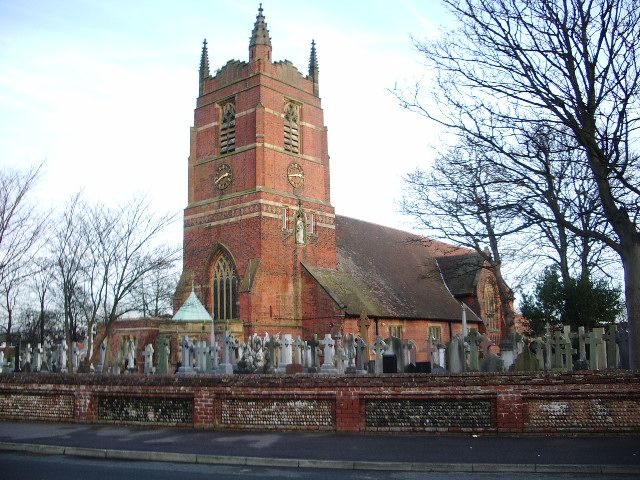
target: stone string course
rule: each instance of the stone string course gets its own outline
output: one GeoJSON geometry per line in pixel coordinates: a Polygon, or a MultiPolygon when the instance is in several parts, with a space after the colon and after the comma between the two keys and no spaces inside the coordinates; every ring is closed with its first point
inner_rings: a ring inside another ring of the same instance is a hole
{"type": "Polygon", "coordinates": [[[172,376],[65,374],[0,374],[0,419],[16,418],[53,421],[74,421],[80,423],[146,423],[168,425],[189,425],[199,428],[277,430],[393,431],[453,433],[468,432],[487,434],[547,434],[640,433],[640,372],[617,371],[587,372],[574,373],[431,375],[408,374],[356,376],[296,375],[172,376]]]}

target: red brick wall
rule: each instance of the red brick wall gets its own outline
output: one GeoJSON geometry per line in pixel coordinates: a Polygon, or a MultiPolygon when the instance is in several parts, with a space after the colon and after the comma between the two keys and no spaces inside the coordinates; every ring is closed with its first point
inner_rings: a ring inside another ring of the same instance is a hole
{"type": "MultiPolygon", "coordinates": [[[[192,418],[195,428],[252,429],[259,430],[280,429],[353,431],[405,431],[450,433],[471,432],[490,434],[502,433],[523,434],[532,433],[553,435],[640,432],[640,372],[582,372],[571,374],[477,374],[441,376],[404,374],[355,376],[287,375],[197,376],[193,377],[128,375],[0,374],[0,418],[15,418],[17,414],[24,420],[74,420],[80,423],[118,423],[112,411],[106,421],[97,409],[101,399],[117,397],[130,398],[136,404],[148,403],[150,410],[158,399],[177,399],[175,403],[191,410],[183,418],[192,418]],[[461,408],[476,412],[482,417],[476,421],[454,413],[461,408]],[[420,409],[426,416],[415,421],[414,409],[420,409]],[[56,406],[43,415],[42,402],[56,406]]],[[[158,423],[156,417],[151,414],[135,423],[158,423]]],[[[124,414],[121,423],[133,422],[124,414]]]]}

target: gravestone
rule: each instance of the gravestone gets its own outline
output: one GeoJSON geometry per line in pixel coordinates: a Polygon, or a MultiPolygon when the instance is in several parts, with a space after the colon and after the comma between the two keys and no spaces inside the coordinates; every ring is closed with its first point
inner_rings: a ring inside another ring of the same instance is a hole
{"type": "Polygon", "coordinates": [[[58,367],[60,372],[65,373],[68,371],[67,360],[67,354],[68,348],[66,342],[62,341],[58,347],[58,367]]]}
{"type": "Polygon", "coordinates": [[[192,361],[193,343],[188,336],[184,336],[181,343],[182,349],[182,365],[179,367],[178,372],[180,374],[194,374],[195,372],[192,365],[192,361]]]}
{"type": "MultiPolygon", "coordinates": [[[[397,363],[396,368],[394,373],[399,372],[404,372],[405,366],[405,362],[403,352],[403,344],[400,338],[390,336],[386,342],[388,346],[388,350],[386,356],[394,355],[397,363]]],[[[387,373],[392,373],[390,372],[384,372],[387,373]]]]}
{"type": "Polygon", "coordinates": [[[480,347],[485,337],[481,334],[475,329],[471,329],[468,334],[466,340],[469,347],[469,361],[468,370],[472,372],[476,372],[480,370],[480,347]]]}
{"type": "Polygon", "coordinates": [[[307,372],[311,373],[315,373],[319,372],[320,366],[320,348],[321,344],[316,333],[307,343],[310,350],[311,363],[307,363],[307,372]]]}
{"type": "Polygon", "coordinates": [[[382,374],[384,370],[383,360],[383,356],[387,348],[387,345],[380,336],[377,336],[375,341],[371,348],[375,355],[374,372],[376,374],[382,374]]]}
{"type": "Polygon", "coordinates": [[[604,328],[599,327],[592,329],[598,339],[596,351],[598,367],[602,370],[608,368],[607,357],[607,352],[606,345],[604,339],[605,332],[604,328]]]}
{"type": "Polygon", "coordinates": [[[277,352],[277,347],[279,343],[275,336],[270,336],[266,335],[264,343],[265,348],[264,349],[265,352],[264,365],[263,369],[264,373],[270,374],[275,372],[275,363],[277,352]]]}
{"type": "Polygon", "coordinates": [[[621,322],[618,329],[616,333],[616,341],[618,346],[619,352],[620,362],[619,364],[621,369],[629,369],[629,339],[628,322],[621,322]]]}
{"type": "Polygon", "coordinates": [[[158,356],[158,362],[156,370],[157,373],[165,375],[169,373],[169,363],[170,351],[169,340],[166,336],[162,335],[159,339],[158,356]]]}
{"type": "Polygon", "coordinates": [[[281,349],[280,362],[276,373],[285,373],[287,365],[293,364],[292,354],[293,338],[291,334],[284,334],[280,343],[281,345],[281,349]]]}
{"type": "Polygon", "coordinates": [[[222,345],[223,359],[222,363],[218,366],[218,372],[222,374],[233,374],[233,367],[231,363],[231,358],[233,346],[235,344],[235,340],[230,333],[231,332],[225,330],[221,337],[222,345]]]}
{"type": "Polygon", "coordinates": [[[100,347],[99,358],[99,362],[95,368],[94,373],[99,374],[103,372],[105,364],[106,348],[106,338],[101,342],[100,347]]]}
{"type": "Polygon", "coordinates": [[[365,341],[361,337],[357,337],[355,341],[356,351],[356,373],[361,374],[367,374],[367,365],[368,361],[367,354],[368,349],[365,341]]]}
{"type": "Polygon", "coordinates": [[[196,342],[195,348],[195,352],[196,368],[197,372],[203,373],[207,371],[207,360],[209,348],[205,340],[201,340],[196,342]]]}
{"type": "Polygon", "coordinates": [[[32,371],[39,372],[41,371],[43,358],[43,349],[40,343],[38,343],[35,348],[34,351],[34,358],[32,367],[32,371]]]}
{"type": "Polygon", "coordinates": [[[464,341],[460,335],[456,335],[449,343],[447,350],[447,370],[451,373],[460,373],[466,371],[466,365],[464,341]]]}
{"type": "Polygon", "coordinates": [[[221,349],[214,337],[214,339],[208,351],[207,366],[207,372],[216,374],[220,373],[219,370],[219,353],[221,349]]]}
{"type": "Polygon", "coordinates": [[[357,354],[356,350],[356,346],[355,335],[351,333],[347,335],[345,343],[346,362],[345,373],[352,374],[356,374],[356,367],[355,362],[357,354]]]}
{"type": "Polygon", "coordinates": [[[31,372],[32,351],[30,343],[27,343],[26,347],[24,350],[22,357],[22,369],[27,372],[31,372]]]}
{"type": "Polygon", "coordinates": [[[614,324],[612,324],[607,327],[606,331],[607,333],[603,335],[603,339],[605,342],[605,347],[607,359],[607,367],[613,369],[618,368],[619,362],[618,347],[616,341],[616,336],[617,326],[614,324]]]}
{"type": "Polygon", "coordinates": [[[382,372],[386,374],[389,373],[393,374],[398,372],[398,363],[397,357],[395,353],[389,354],[384,354],[382,358],[382,372]]]}
{"type": "Polygon", "coordinates": [[[306,346],[305,344],[298,335],[293,342],[292,346],[293,350],[293,354],[292,363],[295,364],[300,365],[304,368],[306,346]]]}
{"type": "Polygon", "coordinates": [[[525,372],[538,371],[540,367],[537,356],[529,349],[527,345],[523,352],[518,355],[516,359],[515,364],[514,371],[519,372],[525,372]]]}
{"type": "Polygon", "coordinates": [[[324,356],[322,365],[320,369],[320,373],[327,374],[334,374],[338,372],[334,365],[334,359],[335,349],[334,351],[335,342],[332,337],[330,333],[327,333],[324,338],[320,343],[323,346],[324,356]]]}
{"type": "Polygon", "coordinates": [[[72,365],[73,371],[75,374],[78,370],[79,362],[79,352],[77,344],[77,342],[72,342],[72,365]]]}
{"type": "Polygon", "coordinates": [[[544,356],[545,348],[544,340],[538,337],[531,341],[530,346],[538,361],[539,369],[545,369],[545,360],[544,356]]]}
{"type": "Polygon", "coordinates": [[[153,365],[153,356],[154,350],[152,344],[147,344],[144,350],[144,374],[151,374],[155,373],[155,368],[153,365]]]}
{"type": "Polygon", "coordinates": [[[342,374],[345,373],[346,366],[347,356],[343,347],[342,344],[338,344],[334,357],[334,362],[338,374],[342,374]]]}

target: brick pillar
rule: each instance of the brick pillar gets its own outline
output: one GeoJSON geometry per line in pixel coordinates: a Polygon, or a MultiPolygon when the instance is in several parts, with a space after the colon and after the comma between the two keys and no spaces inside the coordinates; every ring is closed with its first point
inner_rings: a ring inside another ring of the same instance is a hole
{"type": "Polygon", "coordinates": [[[526,410],[526,405],[520,393],[514,393],[502,394],[498,393],[496,400],[496,424],[498,433],[519,433],[524,430],[524,426],[526,410]]]}
{"type": "Polygon", "coordinates": [[[83,386],[74,392],[74,410],[73,414],[75,422],[88,423],[94,421],[95,412],[96,408],[95,401],[92,397],[91,389],[83,386]]]}
{"type": "Polygon", "coordinates": [[[215,415],[214,404],[215,395],[212,389],[204,387],[196,390],[194,396],[194,414],[193,419],[195,428],[214,428],[215,415]]]}
{"type": "Polygon", "coordinates": [[[351,432],[356,432],[364,429],[365,423],[364,406],[358,394],[346,388],[336,390],[336,406],[335,413],[336,431],[351,432]]]}

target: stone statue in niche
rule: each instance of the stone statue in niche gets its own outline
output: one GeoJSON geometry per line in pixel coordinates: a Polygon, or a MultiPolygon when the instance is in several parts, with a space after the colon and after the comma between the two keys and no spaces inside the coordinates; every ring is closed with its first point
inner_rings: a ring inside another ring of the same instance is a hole
{"type": "Polygon", "coordinates": [[[300,211],[296,219],[295,228],[295,232],[296,244],[302,245],[305,241],[305,236],[303,216],[300,211]]]}

